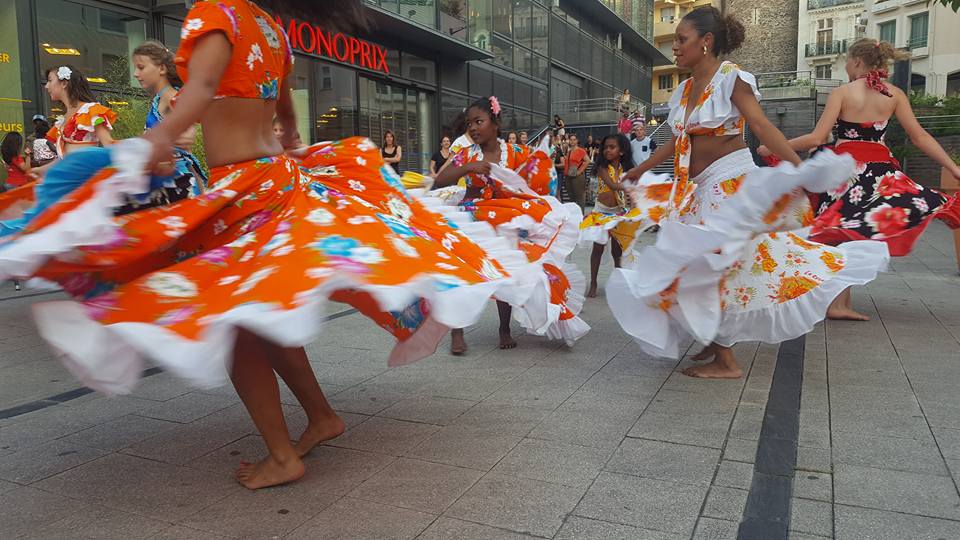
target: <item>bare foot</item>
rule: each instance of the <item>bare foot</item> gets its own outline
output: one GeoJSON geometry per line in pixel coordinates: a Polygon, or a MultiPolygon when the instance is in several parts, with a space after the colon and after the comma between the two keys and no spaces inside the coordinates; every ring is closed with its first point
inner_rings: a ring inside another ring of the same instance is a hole
{"type": "Polygon", "coordinates": [[[451,331],[451,346],[450,351],[453,356],[462,356],[467,352],[468,348],[465,339],[463,329],[455,329],[451,331]]]}
{"type": "Polygon", "coordinates": [[[731,368],[718,361],[714,361],[707,364],[687,368],[681,371],[685,375],[696,378],[739,379],[742,375],[742,370],[738,367],[731,368]]]}
{"type": "Polygon", "coordinates": [[[345,429],[345,423],[339,416],[335,416],[316,426],[308,426],[294,447],[299,457],[304,457],[316,446],[325,441],[333,439],[344,433],[345,429]]]}
{"type": "Polygon", "coordinates": [[[698,353],[691,358],[691,360],[696,361],[703,361],[711,359],[715,357],[718,351],[717,345],[712,344],[705,347],[698,353]]]}
{"type": "Polygon", "coordinates": [[[597,283],[593,282],[590,286],[588,292],[586,293],[586,297],[589,298],[596,298],[597,296],[597,287],[598,289],[597,283]]]}
{"type": "Polygon", "coordinates": [[[306,473],[303,463],[298,457],[282,464],[275,460],[272,456],[268,456],[256,464],[242,463],[236,472],[236,480],[247,488],[253,490],[286,484],[300,479],[306,473]]]}
{"type": "Polygon", "coordinates": [[[839,307],[840,308],[832,308],[827,310],[827,318],[833,320],[869,321],[871,317],[860,313],[852,309],[839,307]]]}
{"type": "Polygon", "coordinates": [[[512,337],[509,330],[500,330],[499,334],[500,336],[500,341],[499,348],[503,350],[508,349],[513,349],[517,347],[517,343],[512,337]]]}

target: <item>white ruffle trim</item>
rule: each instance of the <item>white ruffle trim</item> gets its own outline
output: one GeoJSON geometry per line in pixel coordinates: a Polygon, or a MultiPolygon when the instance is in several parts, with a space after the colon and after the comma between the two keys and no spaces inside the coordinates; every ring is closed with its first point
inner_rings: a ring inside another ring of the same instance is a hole
{"type": "MultiPolygon", "coordinates": [[[[422,275],[400,286],[372,285],[342,273],[304,295],[303,304],[287,310],[272,304],[241,305],[214,318],[198,339],[188,339],[158,324],[128,322],[103,325],[90,318],[80,302],[60,301],[33,305],[41,336],[54,348],[69,369],[87,386],[109,394],[129,392],[136,383],[148,359],[202,387],[218,386],[227,382],[237,328],[244,328],[284,347],[304,346],[316,340],[320,332],[324,302],[337,290],[352,289],[370,293],[383,311],[400,311],[419,298],[425,298],[431,309],[428,319],[411,338],[399,344],[390,355],[390,365],[406,364],[433,353],[448,327],[465,327],[476,321],[491,295],[521,302],[532,293],[543,270],[527,262],[525,255],[496,234],[488,224],[475,222],[469,236],[509,272],[516,271],[503,279],[452,288],[432,275],[422,275]]],[[[35,233],[17,235],[0,250],[0,277],[28,277],[51,258],[68,254],[77,247],[96,245],[112,235],[117,226],[112,211],[121,201],[124,194],[144,193],[149,180],[142,172],[151,147],[144,139],[128,139],[112,147],[115,174],[101,183],[91,198],[35,233]]]]}

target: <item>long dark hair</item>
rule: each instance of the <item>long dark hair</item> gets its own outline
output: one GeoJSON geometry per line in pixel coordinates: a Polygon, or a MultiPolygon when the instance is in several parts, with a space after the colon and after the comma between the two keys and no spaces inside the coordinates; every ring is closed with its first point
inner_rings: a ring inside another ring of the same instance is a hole
{"type": "Polygon", "coordinates": [[[254,0],[263,8],[274,13],[302,20],[317,20],[321,26],[331,29],[346,31],[368,28],[368,19],[361,0],[324,0],[320,3],[316,0],[254,0]]]}
{"type": "Polygon", "coordinates": [[[11,164],[13,159],[21,153],[23,141],[23,137],[17,132],[8,132],[3,138],[0,144],[0,156],[6,164],[11,164]]]}
{"type": "Polygon", "coordinates": [[[69,99],[77,103],[88,103],[97,101],[93,94],[86,77],[74,65],[64,64],[59,66],[48,68],[45,74],[46,80],[49,80],[49,74],[53,73],[57,76],[58,80],[63,80],[66,84],[67,95],[69,99]],[[70,70],[70,78],[65,80],[59,78],[58,70],[64,67],[70,70]]]}
{"type": "Polygon", "coordinates": [[[41,139],[45,137],[50,128],[49,122],[45,120],[34,120],[35,128],[34,134],[36,139],[41,139]]]}
{"type": "Polygon", "coordinates": [[[386,141],[388,134],[392,139],[393,147],[397,148],[398,144],[396,136],[392,130],[386,130],[383,135],[383,148],[387,147],[387,143],[386,141]]]}
{"type": "Polygon", "coordinates": [[[597,166],[598,170],[606,167],[610,164],[606,159],[604,151],[608,139],[616,140],[622,155],[620,159],[621,168],[625,171],[635,167],[631,145],[628,139],[622,134],[617,133],[608,135],[603,138],[600,145],[600,151],[597,157],[597,166]]]}
{"type": "Polygon", "coordinates": [[[733,15],[724,15],[714,6],[702,6],[691,11],[682,18],[681,22],[685,21],[690,23],[701,37],[708,33],[712,33],[714,37],[713,53],[718,56],[731,53],[741,46],[745,38],[745,26],[733,15]]]}

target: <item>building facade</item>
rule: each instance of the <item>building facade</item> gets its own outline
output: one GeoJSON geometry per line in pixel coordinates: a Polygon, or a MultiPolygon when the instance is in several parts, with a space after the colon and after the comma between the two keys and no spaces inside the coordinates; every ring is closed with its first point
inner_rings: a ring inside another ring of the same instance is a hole
{"type": "Polygon", "coordinates": [[[721,10],[737,17],[745,26],[745,40],[743,46],[732,54],[731,59],[748,71],[756,74],[794,72],[798,69],[797,63],[796,46],[798,42],[798,25],[799,13],[797,0],[721,0],[721,10]]]}
{"type": "Polygon", "coordinates": [[[865,3],[861,0],[799,0],[799,13],[797,55],[797,70],[802,71],[809,71],[813,78],[846,80],[845,66],[847,48],[860,38],[864,37],[866,29],[863,15],[865,3]]]}
{"type": "MultiPolygon", "coordinates": [[[[669,62],[652,46],[652,0],[367,0],[372,30],[354,35],[323,30],[313,21],[280,19],[296,52],[294,93],[301,135],[306,143],[360,134],[378,141],[390,129],[404,148],[405,169],[424,170],[442,135],[449,130],[454,117],[475,97],[494,94],[502,101],[503,130],[534,130],[547,126],[556,101],[611,97],[630,88],[634,96],[649,103],[652,66],[669,62]]],[[[176,49],[187,2],[180,0],[1,0],[0,5],[0,127],[5,131],[29,131],[29,118],[38,113],[54,117],[63,112],[44,93],[41,81],[45,68],[70,63],[82,71],[105,102],[118,86],[136,86],[126,62],[132,50],[146,39],[157,39],[176,49]]],[[[109,104],[118,110],[131,105],[123,100],[109,104]]]]}
{"type": "Polygon", "coordinates": [[[910,86],[912,90],[940,96],[960,93],[960,38],[957,26],[960,21],[960,16],[939,2],[922,0],[865,0],[864,5],[865,11],[863,16],[867,37],[888,41],[898,48],[908,50],[910,55],[910,86]]]}
{"type": "MultiPolygon", "coordinates": [[[[689,11],[698,7],[713,5],[719,8],[719,0],[658,0],[655,4],[653,9],[654,23],[654,44],[663,55],[672,59],[672,47],[677,26],[679,22],[689,11]]],[[[673,63],[669,65],[654,67],[651,97],[653,104],[662,104],[668,101],[673,91],[687,75],[681,72],[673,63]]]]}

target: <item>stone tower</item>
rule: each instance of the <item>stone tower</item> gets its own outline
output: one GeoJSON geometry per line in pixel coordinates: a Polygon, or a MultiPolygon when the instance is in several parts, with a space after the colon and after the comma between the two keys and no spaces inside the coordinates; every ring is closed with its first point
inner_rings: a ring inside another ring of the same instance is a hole
{"type": "Polygon", "coordinates": [[[739,64],[746,70],[753,73],[786,72],[795,72],[797,68],[797,52],[799,5],[800,0],[721,0],[721,11],[736,16],[746,27],[745,41],[742,47],[731,55],[731,60],[739,64]]]}

